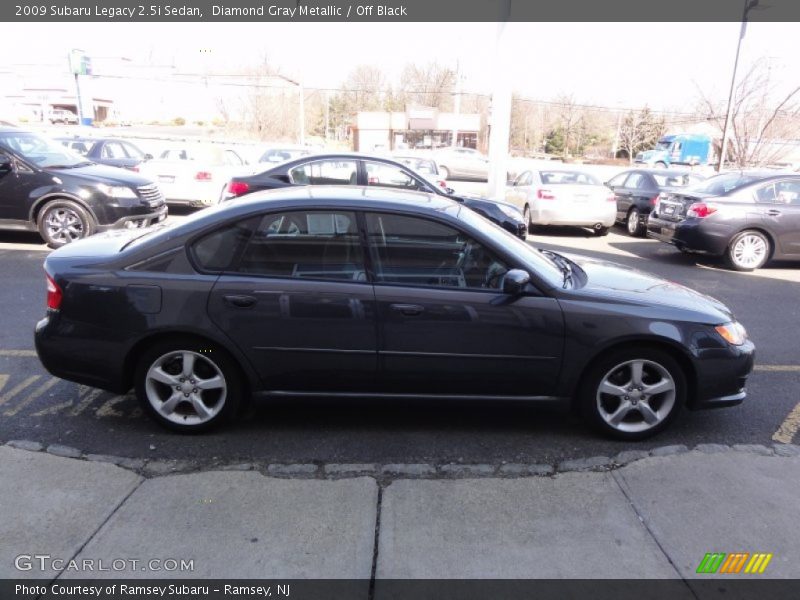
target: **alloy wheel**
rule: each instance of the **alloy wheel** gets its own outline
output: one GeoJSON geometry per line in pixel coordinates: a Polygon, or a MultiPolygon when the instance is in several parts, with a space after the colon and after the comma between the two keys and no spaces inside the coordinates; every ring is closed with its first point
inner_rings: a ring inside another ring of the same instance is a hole
{"type": "Polygon", "coordinates": [[[50,210],[45,217],[45,225],[48,236],[52,242],[59,244],[66,244],[84,237],[86,233],[83,221],[78,213],[73,209],[66,207],[59,207],[50,210]]]}
{"type": "Polygon", "coordinates": [[[192,351],[179,350],[163,354],[152,363],[145,376],[145,393],[148,401],[155,411],[166,420],[181,425],[199,425],[214,419],[223,409],[226,400],[228,387],[223,373],[219,366],[208,357],[192,351]]]}
{"type": "Polygon", "coordinates": [[[635,209],[630,211],[627,222],[627,230],[630,235],[637,235],[639,228],[639,212],[635,209]]]}
{"type": "Polygon", "coordinates": [[[743,235],[736,240],[731,251],[731,259],[737,267],[745,269],[754,269],[760,266],[765,262],[768,250],[766,242],[762,236],[757,234],[752,233],[743,235]]]}
{"type": "Polygon", "coordinates": [[[672,375],[664,366],[655,361],[643,359],[635,359],[618,364],[608,371],[602,378],[596,392],[595,400],[599,415],[609,426],[618,431],[629,433],[640,433],[654,428],[667,419],[675,406],[677,393],[677,385],[672,375]]]}

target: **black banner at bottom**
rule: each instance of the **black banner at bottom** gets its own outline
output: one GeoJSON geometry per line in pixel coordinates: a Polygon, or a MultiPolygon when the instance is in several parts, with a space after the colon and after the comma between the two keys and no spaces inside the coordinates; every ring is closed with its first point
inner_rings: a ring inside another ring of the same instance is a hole
{"type": "Polygon", "coordinates": [[[199,579],[155,580],[89,579],[48,581],[26,580],[0,580],[0,600],[150,600],[158,598],[176,599],[241,600],[281,599],[306,600],[471,600],[652,600],[795,600],[800,597],[800,580],[748,579],[731,577],[682,580],[501,580],[482,579],[462,580],[397,580],[393,579],[363,580],[211,580],[199,579]]]}

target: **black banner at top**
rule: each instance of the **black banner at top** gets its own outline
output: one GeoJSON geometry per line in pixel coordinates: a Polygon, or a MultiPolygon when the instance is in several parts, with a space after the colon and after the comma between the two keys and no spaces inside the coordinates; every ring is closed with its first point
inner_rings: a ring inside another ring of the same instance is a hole
{"type": "Polygon", "coordinates": [[[800,0],[381,0],[374,2],[366,0],[115,0],[4,0],[0,4],[0,21],[11,22],[330,22],[491,22],[504,21],[527,22],[722,22],[741,21],[746,12],[747,21],[764,22],[800,22],[800,0]]]}

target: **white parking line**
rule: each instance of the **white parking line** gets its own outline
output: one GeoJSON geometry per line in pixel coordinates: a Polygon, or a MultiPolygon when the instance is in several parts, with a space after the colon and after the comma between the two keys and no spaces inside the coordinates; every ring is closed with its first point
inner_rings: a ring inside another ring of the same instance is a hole
{"type": "Polygon", "coordinates": [[[756,365],[754,368],[755,371],[776,372],[800,372],[800,366],[796,365],[756,365]]]}
{"type": "Polygon", "coordinates": [[[17,357],[36,357],[37,355],[36,350],[12,350],[0,349],[0,356],[17,357]]]}

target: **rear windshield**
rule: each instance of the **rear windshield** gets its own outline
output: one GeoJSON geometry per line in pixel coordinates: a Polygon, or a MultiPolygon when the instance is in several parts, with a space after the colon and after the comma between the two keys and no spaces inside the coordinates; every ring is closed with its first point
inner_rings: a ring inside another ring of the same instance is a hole
{"type": "Polygon", "coordinates": [[[742,173],[725,173],[710,178],[706,180],[690,186],[687,191],[716,195],[721,195],[741,187],[761,178],[755,175],[749,175],[742,173]]]}
{"type": "Polygon", "coordinates": [[[652,174],[658,186],[663,187],[683,187],[691,185],[695,185],[702,180],[702,177],[695,176],[687,174],[652,174]]]}
{"type": "Polygon", "coordinates": [[[547,185],[562,184],[577,184],[600,185],[600,181],[592,175],[584,172],[574,171],[541,171],[540,173],[542,182],[547,185]]]}

